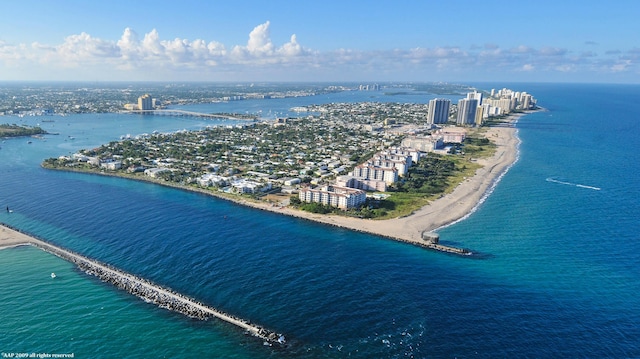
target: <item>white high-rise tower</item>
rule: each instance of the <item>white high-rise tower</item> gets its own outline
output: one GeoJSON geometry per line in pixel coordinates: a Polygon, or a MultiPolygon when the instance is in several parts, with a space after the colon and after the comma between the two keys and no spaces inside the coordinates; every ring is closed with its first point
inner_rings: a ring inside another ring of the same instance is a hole
{"type": "Polygon", "coordinates": [[[442,124],[447,122],[449,117],[449,113],[451,101],[447,99],[437,98],[429,101],[428,115],[427,122],[430,124],[442,124]]]}
{"type": "Polygon", "coordinates": [[[459,100],[458,104],[457,125],[473,125],[475,122],[476,113],[478,105],[478,100],[474,99],[470,99],[466,98],[468,99],[463,99],[459,100]]]}

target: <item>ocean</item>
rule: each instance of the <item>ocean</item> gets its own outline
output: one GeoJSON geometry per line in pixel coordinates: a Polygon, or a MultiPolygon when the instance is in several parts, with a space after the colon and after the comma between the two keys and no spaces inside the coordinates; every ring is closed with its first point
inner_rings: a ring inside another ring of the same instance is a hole
{"type": "MultiPolygon", "coordinates": [[[[156,307],[81,272],[70,263],[30,246],[0,250],[0,351],[4,357],[12,353],[73,354],[75,358],[438,358],[551,357],[640,358],[640,166],[634,155],[640,151],[639,86],[580,84],[471,84],[486,90],[505,87],[533,94],[546,110],[526,115],[516,124],[520,139],[519,158],[477,210],[465,220],[438,231],[444,244],[468,248],[483,255],[469,258],[435,252],[373,236],[252,209],[199,194],[118,178],[44,170],[38,166],[43,159],[72,153],[130,135],[232,124],[228,121],[113,114],[91,114],[50,117],[56,122],[42,122],[45,117],[5,117],[0,123],[37,124],[57,134],[40,139],[9,138],[0,143],[0,206],[10,206],[14,213],[0,212],[0,221],[64,247],[164,285],[220,309],[286,335],[290,344],[284,348],[266,346],[233,326],[214,320],[202,322],[156,307]]],[[[316,103],[356,101],[426,102],[437,95],[411,92],[393,96],[377,92],[347,92],[303,98],[237,101],[222,104],[194,105],[186,109],[222,112],[261,112],[265,117],[287,114],[290,107],[316,103]]]]}

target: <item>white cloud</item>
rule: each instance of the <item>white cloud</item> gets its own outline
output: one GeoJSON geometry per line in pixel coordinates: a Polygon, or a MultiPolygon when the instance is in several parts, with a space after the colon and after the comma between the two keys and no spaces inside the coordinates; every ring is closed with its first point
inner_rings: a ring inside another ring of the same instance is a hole
{"type": "Polygon", "coordinates": [[[576,71],[576,66],[572,64],[562,64],[555,66],[554,69],[559,72],[572,72],[576,71]]]}
{"type": "Polygon", "coordinates": [[[134,59],[138,58],[139,54],[139,49],[140,45],[136,32],[129,28],[126,28],[123,34],[116,44],[120,49],[123,59],[134,59]]]}
{"type": "Polygon", "coordinates": [[[280,53],[285,56],[289,57],[290,56],[296,56],[302,54],[303,51],[301,45],[297,43],[297,38],[295,34],[293,34],[290,39],[290,42],[286,43],[279,49],[279,53],[280,53]]]}
{"type": "Polygon", "coordinates": [[[543,47],[543,48],[539,50],[539,54],[543,56],[562,56],[566,54],[567,54],[567,50],[565,49],[553,47],[543,47]]]}
{"type": "Polygon", "coordinates": [[[622,72],[627,71],[631,64],[631,62],[630,60],[627,60],[620,62],[611,66],[610,70],[613,72],[622,72]]]}
{"type": "Polygon", "coordinates": [[[270,54],[273,52],[274,46],[270,38],[270,33],[269,28],[270,22],[268,21],[265,23],[257,26],[253,29],[249,35],[249,39],[246,48],[250,53],[255,54],[270,54]]]}
{"type": "Polygon", "coordinates": [[[120,50],[115,42],[96,38],[84,32],[77,35],[71,35],[65,38],[65,41],[60,45],[55,47],[55,52],[49,52],[49,56],[45,60],[65,66],[74,67],[84,64],[93,64],[102,60],[120,57],[120,50]]]}
{"type": "Polygon", "coordinates": [[[535,52],[535,50],[527,46],[521,45],[517,47],[510,50],[510,52],[515,53],[526,54],[535,52]]]}
{"type": "Polygon", "coordinates": [[[143,54],[144,52],[146,57],[153,56],[161,56],[163,53],[163,46],[159,39],[159,35],[156,29],[155,29],[145,35],[142,44],[143,54]]]}
{"type": "Polygon", "coordinates": [[[297,79],[303,77],[327,80],[326,73],[346,80],[357,76],[375,78],[379,75],[412,77],[415,73],[427,76],[432,73],[489,76],[493,75],[506,77],[510,74],[565,73],[584,73],[639,72],[640,49],[608,51],[601,55],[591,51],[582,51],[550,46],[534,47],[524,45],[502,49],[498,44],[488,43],[481,46],[460,47],[453,46],[418,47],[407,49],[382,49],[365,51],[353,48],[346,48],[321,52],[312,50],[302,45],[295,33],[285,42],[279,45],[272,41],[270,31],[271,23],[267,21],[256,26],[249,32],[246,44],[227,46],[220,42],[201,39],[190,40],[182,38],[164,39],[155,28],[141,36],[131,28],[125,28],[118,40],[101,39],[84,32],[66,37],[60,45],[35,42],[30,45],[0,42],[0,77],[7,78],[18,73],[25,74],[40,73],[66,76],[84,71],[111,79],[132,79],[144,72],[151,79],[165,79],[182,78],[187,73],[195,80],[217,79],[221,76],[285,76],[297,79]],[[63,69],[75,69],[65,73],[63,69]]]}
{"type": "Polygon", "coordinates": [[[521,71],[525,71],[529,72],[534,70],[535,68],[535,66],[531,64],[524,64],[521,69],[523,70],[521,71]]]}

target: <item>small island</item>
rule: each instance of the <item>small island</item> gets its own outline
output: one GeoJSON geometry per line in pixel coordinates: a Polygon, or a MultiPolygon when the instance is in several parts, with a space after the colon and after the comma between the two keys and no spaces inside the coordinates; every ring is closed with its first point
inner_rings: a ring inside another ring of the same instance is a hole
{"type": "Polygon", "coordinates": [[[47,134],[47,132],[38,126],[34,127],[22,126],[15,124],[0,124],[0,137],[6,138],[11,137],[38,136],[37,135],[47,134]]]}

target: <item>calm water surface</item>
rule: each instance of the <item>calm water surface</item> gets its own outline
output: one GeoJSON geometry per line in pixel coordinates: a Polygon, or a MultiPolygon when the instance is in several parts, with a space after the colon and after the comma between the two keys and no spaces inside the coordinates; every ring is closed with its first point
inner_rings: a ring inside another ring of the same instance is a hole
{"type": "MultiPolygon", "coordinates": [[[[46,135],[44,140],[9,139],[0,144],[0,206],[10,205],[15,213],[0,213],[0,220],[48,240],[178,290],[208,304],[286,334],[292,345],[283,349],[267,347],[233,327],[216,321],[200,322],[160,309],[83,273],[69,263],[31,247],[0,250],[0,319],[0,352],[74,353],[76,358],[151,357],[299,358],[564,357],[640,357],[640,268],[640,170],[629,154],[638,153],[640,86],[523,84],[506,87],[531,92],[548,111],[528,115],[519,121],[520,158],[479,209],[470,218],[440,231],[442,242],[483,252],[483,259],[469,259],[429,251],[367,235],[246,208],[206,196],[128,180],[43,170],[38,165],[44,158],[68,154],[118,139],[121,135],[193,129],[230,122],[180,118],[107,114],[54,117],[55,122],[41,122],[43,118],[9,118],[27,124],[37,124],[60,135],[46,135]]],[[[379,93],[343,93],[308,98],[244,101],[194,106],[192,110],[284,114],[291,106],[336,101],[428,102],[434,95],[420,94],[389,96],[379,93]]]]}

